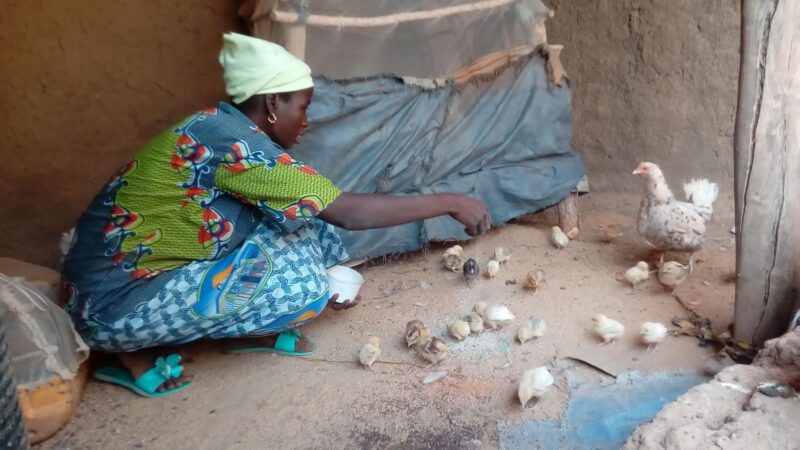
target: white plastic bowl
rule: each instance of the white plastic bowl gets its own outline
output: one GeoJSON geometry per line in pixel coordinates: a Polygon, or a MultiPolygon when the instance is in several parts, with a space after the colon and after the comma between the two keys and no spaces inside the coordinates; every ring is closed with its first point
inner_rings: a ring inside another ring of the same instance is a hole
{"type": "Polygon", "coordinates": [[[339,294],[336,303],[342,303],[347,300],[353,300],[355,299],[364,280],[363,276],[359,272],[344,266],[338,265],[328,269],[327,272],[330,296],[339,294]]]}

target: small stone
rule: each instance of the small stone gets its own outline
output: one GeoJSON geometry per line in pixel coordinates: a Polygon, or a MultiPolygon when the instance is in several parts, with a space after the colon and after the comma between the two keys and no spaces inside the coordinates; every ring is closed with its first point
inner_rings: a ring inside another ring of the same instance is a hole
{"type": "Polygon", "coordinates": [[[216,409],[211,409],[213,410],[209,411],[209,414],[214,414],[216,413],[216,409]]]}
{"type": "Polygon", "coordinates": [[[698,419],[701,419],[705,416],[701,413],[697,413],[695,417],[698,419]]]}
{"type": "Polygon", "coordinates": [[[427,289],[430,287],[430,283],[429,283],[426,281],[420,281],[419,285],[422,290],[427,289]]]}

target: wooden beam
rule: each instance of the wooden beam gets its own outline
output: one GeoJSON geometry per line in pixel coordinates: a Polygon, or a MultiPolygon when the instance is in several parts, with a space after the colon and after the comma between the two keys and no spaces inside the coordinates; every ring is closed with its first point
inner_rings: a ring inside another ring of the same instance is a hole
{"type": "MultiPolygon", "coordinates": [[[[390,26],[408,22],[437,19],[449,16],[476,12],[503,7],[507,7],[513,4],[515,0],[485,0],[485,1],[421,11],[413,11],[374,17],[353,17],[310,14],[301,21],[308,26],[329,27],[364,28],[390,26]]],[[[273,21],[284,23],[296,23],[301,22],[300,15],[293,11],[282,11],[276,9],[271,12],[273,21]]]]}
{"type": "Polygon", "coordinates": [[[571,193],[560,202],[556,206],[558,213],[559,225],[570,239],[574,239],[578,236],[580,225],[577,201],[578,193],[571,193]]]}
{"type": "Polygon", "coordinates": [[[734,142],[737,237],[737,275],[735,309],[735,335],[739,339],[758,344],[784,333],[797,302],[800,265],[800,125],[800,0],[742,0],[742,23],[739,92],[734,142]]]}

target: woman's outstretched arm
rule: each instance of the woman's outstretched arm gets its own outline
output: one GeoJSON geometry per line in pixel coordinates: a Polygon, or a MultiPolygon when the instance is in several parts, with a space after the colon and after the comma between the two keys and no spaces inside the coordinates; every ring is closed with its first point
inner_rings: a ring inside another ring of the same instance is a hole
{"type": "Polygon", "coordinates": [[[344,192],[317,215],[320,219],[339,227],[350,230],[359,230],[388,227],[445,215],[449,215],[464,225],[466,233],[472,236],[485,233],[490,227],[489,212],[483,203],[464,195],[454,194],[406,195],[365,194],[344,192]]]}

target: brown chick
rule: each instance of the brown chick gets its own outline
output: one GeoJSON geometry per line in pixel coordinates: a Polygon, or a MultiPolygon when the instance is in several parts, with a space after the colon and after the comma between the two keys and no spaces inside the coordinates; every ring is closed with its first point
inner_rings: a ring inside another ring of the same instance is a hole
{"type": "Polygon", "coordinates": [[[412,320],[407,323],[405,336],[406,342],[408,347],[411,347],[419,341],[423,330],[427,332],[427,331],[423,322],[419,320],[412,320]]]}
{"type": "Polygon", "coordinates": [[[544,273],[540,270],[535,270],[537,271],[532,271],[527,274],[524,284],[524,288],[535,293],[544,281],[544,273]]]}
{"type": "Polygon", "coordinates": [[[446,359],[448,356],[448,352],[447,347],[444,341],[431,335],[426,328],[424,331],[422,338],[414,347],[415,350],[419,355],[430,363],[428,367],[435,365],[446,359]]]}

